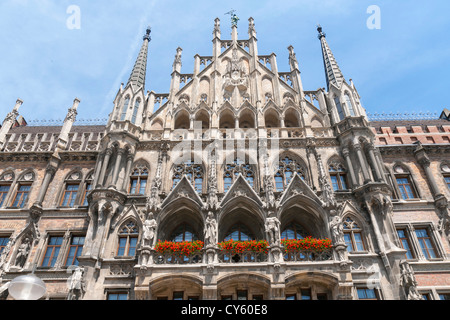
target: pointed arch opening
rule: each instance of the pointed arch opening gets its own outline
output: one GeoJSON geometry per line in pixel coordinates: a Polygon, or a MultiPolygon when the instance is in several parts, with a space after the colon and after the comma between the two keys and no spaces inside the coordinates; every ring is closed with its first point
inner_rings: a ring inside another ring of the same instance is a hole
{"type": "Polygon", "coordinates": [[[295,109],[291,108],[290,108],[286,111],[285,116],[285,127],[288,128],[295,128],[300,127],[300,122],[298,113],[295,109]]]}
{"type": "Polygon", "coordinates": [[[278,112],[273,109],[270,109],[266,111],[264,116],[265,122],[265,127],[268,128],[280,128],[280,117],[278,112]]]}
{"type": "Polygon", "coordinates": [[[239,127],[242,129],[246,129],[255,128],[255,116],[254,112],[249,109],[245,109],[240,113],[239,120],[239,127]]]}
{"type": "Polygon", "coordinates": [[[190,130],[190,117],[189,113],[185,110],[182,110],[178,112],[175,117],[175,124],[174,128],[175,130],[180,129],[190,130]]]}
{"type": "Polygon", "coordinates": [[[222,111],[220,115],[219,128],[222,129],[234,129],[235,127],[235,116],[233,112],[231,110],[227,109],[223,111],[222,111]]]}

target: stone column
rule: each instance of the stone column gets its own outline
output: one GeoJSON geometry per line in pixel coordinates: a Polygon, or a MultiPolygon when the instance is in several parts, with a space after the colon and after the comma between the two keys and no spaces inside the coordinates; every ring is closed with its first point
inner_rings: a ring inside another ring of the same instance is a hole
{"type": "Polygon", "coordinates": [[[367,168],[365,159],[364,154],[363,154],[361,145],[359,143],[355,143],[353,146],[357,154],[358,158],[363,174],[364,180],[364,184],[365,184],[371,181],[370,175],[367,168]]]}
{"type": "Polygon", "coordinates": [[[371,164],[373,167],[375,172],[376,178],[375,176],[376,181],[381,182],[383,181],[383,177],[379,167],[378,164],[374,151],[375,147],[374,145],[370,145],[369,148],[368,152],[371,164]]]}
{"type": "Polygon", "coordinates": [[[94,174],[93,186],[95,187],[97,184],[102,167],[103,161],[105,157],[105,153],[101,153],[97,162],[94,174]]]}
{"type": "Polygon", "coordinates": [[[134,157],[132,154],[128,154],[127,159],[126,171],[125,172],[125,178],[123,182],[122,189],[123,190],[127,190],[127,179],[126,177],[128,177],[130,173],[131,167],[133,163],[134,157]]]}
{"type": "Polygon", "coordinates": [[[46,170],[44,178],[39,191],[38,197],[35,204],[39,206],[41,206],[43,202],[46,193],[50,182],[57,169],[57,167],[53,167],[50,163],[46,170]]]}
{"type": "Polygon", "coordinates": [[[117,185],[116,187],[119,172],[122,159],[122,157],[125,151],[122,149],[118,149],[117,154],[115,165],[112,178],[111,185],[113,188],[117,188],[117,185]]]}
{"type": "Polygon", "coordinates": [[[111,148],[108,148],[106,151],[102,165],[101,171],[98,182],[96,187],[100,187],[103,186],[103,182],[105,177],[107,166],[108,168],[109,161],[113,152],[111,148]]]}
{"type": "Polygon", "coordinates": [[[358,186],[358,182],[356,178],[353,166],[353,164],[350,158],[350,152],[348,148],[344,148],[342,152],[345,159],[349,174],[351,179],[352,185],[354,187],[358,186]]]}

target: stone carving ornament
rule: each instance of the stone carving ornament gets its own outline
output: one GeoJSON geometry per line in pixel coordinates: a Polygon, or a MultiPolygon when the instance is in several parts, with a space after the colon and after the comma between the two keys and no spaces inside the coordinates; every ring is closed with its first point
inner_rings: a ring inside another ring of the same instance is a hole
{"type": "Polygon", "coordinates": [[[206,220],[204,235],[205,243],[206,247],[211,246],[215,246],[217,241],[217,223],[213,213],[210,211],[206,220]]]}
{"type": "Polygon", "coordinates": [[[270,245],[279,245],[280,243],[281,238],[280,233],[280,228],[281,224],[277,217],[275,216],[274,212],[269,212],[269,216],[266,220],[265,227],[266,234],[267,233],[270,245]]]}
{"type": "Polygon", "coordinates": [[[156,232],[157,224],[156,220],[155,220],[152,212],[150,212],[146,221],[144,222],[143,227],[143,246],[146,247],[153,247],[156,237],[156,232]]]}
{"type": "Polygon", "coordinates": [[[26,237],[21,244],[18,249],[17,256],[16,254],[15,266],[22,268],[24,267],[30,251],[31,247],[31,241],[29,237],[26,237]]]}

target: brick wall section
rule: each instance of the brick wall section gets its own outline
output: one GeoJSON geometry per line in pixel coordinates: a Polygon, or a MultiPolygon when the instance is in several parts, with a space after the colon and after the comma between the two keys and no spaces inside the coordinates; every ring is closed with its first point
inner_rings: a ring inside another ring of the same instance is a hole
{"type": "Polygon", "coordinates": [[[448,121],[436,120],[437,124],[420,124],[424,122],[419,122],[416,124],[413,122],[406,124],[399,121],[397,126],[395,121],[389,122],[375,122],[371,123],[372,131],[377,135],[376,142],[379,145],[413,144],[414,142],[419,141],[423,144],[437,144],[450,143],[450,124],[448,121]]]}
{"type": "Polygon", "coordinates": [[[438,273],[420,274],[416,273],[415,275],[418,283],[418,286],[432,286],[430,287],[439,286],[450,286],[450,273],[438,273]]]}

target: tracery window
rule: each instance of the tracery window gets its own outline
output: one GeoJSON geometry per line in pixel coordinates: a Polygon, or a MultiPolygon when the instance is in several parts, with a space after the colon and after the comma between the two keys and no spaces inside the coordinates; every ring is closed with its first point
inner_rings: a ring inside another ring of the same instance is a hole
{"type": "Polygon", "coordinates": [[[78,266],[80,262],[76,259],[81,255],[84,244],[85,238],[85,236],[72,235],[69,246],[65,265],[68,266],[74,265],[78,266]]]}
{"type": "Polygon", "coordinates": [[[130,180],[129,194],[140,195],[144,195],[145,193],[146,188],[149,174],[148,169],[147,167],[143,166],[139,166],[135,168],[134,168],[131,175],[130,180]]]}
{"type": "Polygon", "coordinates": [[[338,112],[339,118],[341,121],[344,120],[345,116],[339,97],[336,96],[334,99],[336,106],[338,112]]]}
{"type": "Polygon", "coordinates": [[[125,120],[127,112],[130,102],[130,98],[128,95],[125,99],[124,104],[123,106],[120,120],[123,121],[125,120]]]}
{"type": "Polygon", "coordinates": [[[346,190],[348,189],[347,184],[347,179],[346,170],[344,166],[340,163],[338,162],[334,162],[329,165],[329,172],[332,184],[333,190],[335,191],[342,190],[346,190]]]}
{"type": "Polygon", "coordinates": [[[224,192],[226,192],[230,189],[234,182],[241,173],[251,187],[254,188],[255,174],[252,166],[239,159],[236,159],[233,164],[228,164],[225,166],[224,173],[223,178],[224,176],[224,192]]]}
{"type": "Polygon", "coordinates": [[[198,239],[198,237],[191,226],[189,224],[183,223],[183,224],[177,227],[170,237],[172,242],[182,242],[186,241],[190,242],[199,240],[198,239]]]}
{"type": "Polygon", "coordinates": [[[224,238],[225,241],[231,240],[236,241],[250,241],[255,240],[255,236],[252,233],[248,228],[247,226],[241,223],[238,223],[231,227],[224,238]]]}
{"type": "Polygon", "coordinates": [[[352,252],[365,251],[365,246],[363,240],[362,234],[362,230],[359,226],[352,218],[348,217],[344,222],[344,239],[347,246],[347,251],[352,252]]]}
{"type": "Polygon", "coordinates": [[[134,124],[136,123],[137,116],[141,100],[139,98],[137,99],[136,99],[133,111],[132,118],[131,122],[134,124]]]}
{"type": "Polygon", "coordinates": [[[118,237],[119,237],[118,241],[117,256],[121,257],[128,256],[135,256],[136,250],[138,240],[139,232],[138,228],[134,222],[135,221],[129,221],[120,229],[118,237]]]}
{"type": "Polygon", "coordinates": [[[8,172],[10,173],[4,173],[0,178],[0,207],[2,207],[8,195],[11,188],[12,183],[14,179],[14,176],[12,172],[8,172]]]}
{"type": "Polygon", "coordinates": [[[182,180],[183,176],[186,176],[188,180],[193,186],[196,191],[201,194],[203,191],[204,171],[202,166],[194,164],[192,161],[188,161],[183,164],[178,165],[174,167],[174,171],[172,181],[173,179],[173,188],[182,180]]]}
{"type": "Polygon", "coordinates": [[[348,109],[351,116],[354,117],[356,116],[350,97],[348,94],[345,94],[345,101],[348,109]]]}
{"type": "Polygon", "coordinates": [[[290,223],[290,224],[286,226],[284,230],[281,234],[281,238],[283,239],[290,240],[296,240],[303,239],[308,236],[308,234],[305,230],[300,224],[293,222],[290,223]]]}
{"type": "Polygon", "coordinates": [[[0,255],[1,255],[3,251],[8,244],[10,240],[10,238],[8,237],[0,237],[0,255]]]}
{"type": "Polygon", "coordinates": [[[394,167],[394,173],[400,193],[401,198],[404,200],[412,199],[416,199],[417,198],[417,194],[416,189],[413,183],[410,172],[406,169],[403,167],[398,165],[394,167]]]}
{"type": "Polygon", "coordinates": [[[90,191],[92,191],[93,187],[93,175],[94,174],[90,173],[85,180],[84,185],[84,191],[82,203],[82,206],[88,206],[88,200],[87,196],[90,191]]]}
{"type": "Polygon", "coordinates": [[[20,178],[16,188],[15,194],[13,198],[12,205],[12,207],[17,208],[24,208],[26,205],[28,201],[28,197],[31,190],[31,187],[34,180],[34,174],[31,172],[27,172],[20,178]]]}
{"type": "Polygon", "coordinates": [[[80,172],[72,172],[66,179],[64,185],[64,190],[61,199],[60,206],[65,207],[74,207],[79,189],[81,181],[81,177],[82,177],[80,172]]]}
{"type": "Polygon", "coordinates": [[[63,237],[61,236],[51,236],[48,240],[47,246],[43,260],[41,265],[44,267],[54,267],[55,264],[59,254],[63,241],[63,237]]]}
{"type": "Polygon", "coordinates": [[[285,190],[293,177],[295,172],[299,175],[302,180],[305,180],[305,169],[299,164],[295,161],[287,157],[280,161],[278,166],[278,170],[275,175],[275,187],[277,192],[281,192],[285,190]]]}

